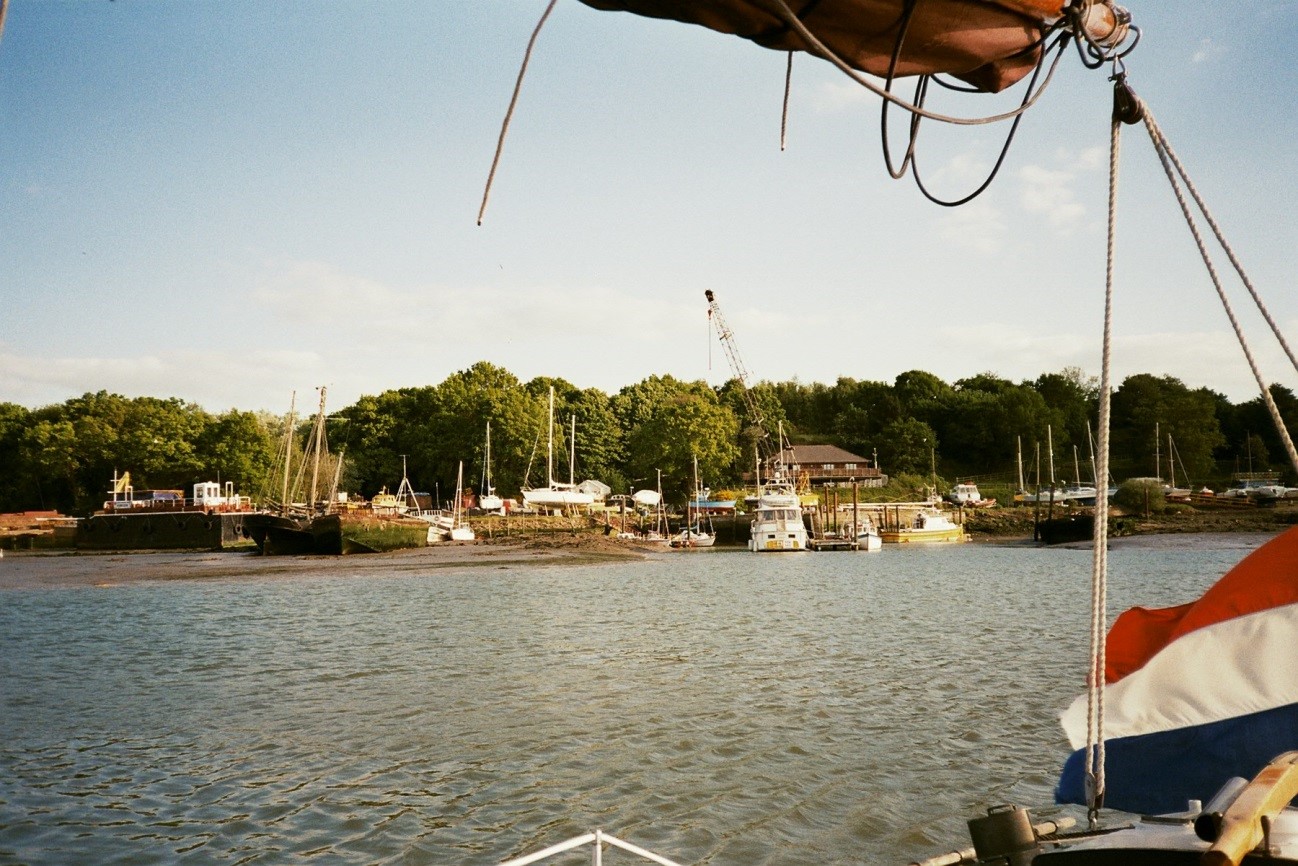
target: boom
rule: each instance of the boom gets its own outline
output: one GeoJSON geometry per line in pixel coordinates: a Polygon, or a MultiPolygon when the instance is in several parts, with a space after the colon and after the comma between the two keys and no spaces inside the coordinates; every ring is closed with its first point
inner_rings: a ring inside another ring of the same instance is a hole
{"type": "Polygon", "coordinates": [[[752,424],[758,431],[758,446],[763,458],[769,458],[771,450],[769,433],[765,427],[764,418],[750,386],[748,372],[739,353],[731,330],[726,323],[714,293],[710,290],[704,290],[708,303],[708,315],[717,332],[719,338],[735,377],[740,382],[740,391],[752,424]]]}

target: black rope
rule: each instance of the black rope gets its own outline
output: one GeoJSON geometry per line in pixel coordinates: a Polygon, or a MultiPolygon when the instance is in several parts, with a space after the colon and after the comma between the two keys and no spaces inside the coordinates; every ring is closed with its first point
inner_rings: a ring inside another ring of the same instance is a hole
{"type": "MultiPolygon", "coordinates": [[[[1024,114],[1018,114],[1013,119],[994,165],[982,183],[971,192],[961,198],[950,200],[940,198],[931,192],[922,179],[917,160],[912,155],[911,160],[912,175],[917,188],[930,202],[945,207],[957,207],[967,203],[982,194],[998,176],[1014,140],[1024,114]]],[[[1050,66],[1057,65],[1063,55],[1070,35],[1064,32],[1058,37],[1053,45],[1042,51],[1025,92],[1022,104],[1026,105],[1031,97],[1037,81],[1046,65],[1046,60],[1053,51],[1055,57],[1050,66]]],[[[912,127],[917,131],[918,125],[918,117],[912,127]]]]}

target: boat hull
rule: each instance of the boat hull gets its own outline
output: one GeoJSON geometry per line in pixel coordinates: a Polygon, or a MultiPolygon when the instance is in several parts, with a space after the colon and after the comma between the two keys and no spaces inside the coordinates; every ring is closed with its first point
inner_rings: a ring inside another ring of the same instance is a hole
{"type": "Polygon", "coordinates": [[[78,523],[74,543],[78,549],[95,550],[214,550],[231,548],[248,544],[244,529],[247,519],[257,516],[255,512],[208,513],[204,511],[176,511],[150,513],[120,513],[92,515],[78,523]]]}
{"type": "Polygon", "coordinates": [[[967,540],[967,536],[962,527],[956,526],[950,528],[930,529],[905,528],[880,531],[880,538],[882,543],[959,543],[967,540]]]}

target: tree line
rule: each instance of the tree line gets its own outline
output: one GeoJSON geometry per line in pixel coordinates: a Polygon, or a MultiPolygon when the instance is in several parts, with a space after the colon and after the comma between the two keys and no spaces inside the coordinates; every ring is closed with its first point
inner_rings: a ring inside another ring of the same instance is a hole
{"type": "MultiPolygon", "coordinates": [[[[558,480],[596,478],[620,493],[661,484],[669,501],[682,501],[692,488],[695,458],[703,483],[715,489],[737,488],[751,467],[761,431],[751,423],[740,383],[734,379],[720,387],[655,375],[610,394],[547,376],[523,382],[502,367],[480,362],[434,385],[385,391],[329,413],[325,429],[331,451],[344,454],[340,488],[369,497],[385,488],[394,492],[405,471],[416,489],[450,496],[462,461],[467,486],[480,486],[488,421],[491,425],[492,481],[506,495],[546,480],[548,400],[551,386],[555,393],[554,474],[558,480]],[[575,425],[576,465],[569,468],[569,438],[575,425]]],[[[922,370],[903,372],[891,383],[840,378],[836,383],[760,382],[750,390],[770,431],[780,422],[792,443],[830,443],[877,462],[882,472],[1015,482],[1021,454],[1029,485],[1046,466],[1046,442],[1051,441],[1058,480],[1087,479],[1098,400],[1098,381],[1073,368],[1017,383],[986,372],[950,383],[922,370]]],[[[0,511],[50,510],[86,514],[103,503],[113,474],[129,471],[136,489],[188,489],[195,481],[231,481],[242,494],[265,501],[279,450],[289,437],[299,456],[313,419],[300,417],[288,438],[289,417],[236,410],[215,414],[176,398],[126,397],[101,391],[36,409],[0,402],[0,511]]],[[[1112,397],[1111,462],[1115,477],[1168,476],[1169,445],[1178,484],[1225,486],[1235,472],[1282,471],[1292,485],[1283,447],[1261,398],[1237,404],[1206,388],[1192,389],[1173,377],[1138,374],[1125,379],[1112,397]]],[[[1270,392],[1291,430],[1298,421],[1298,399],[1291,390],[1274,384],[1270,392]]]]}

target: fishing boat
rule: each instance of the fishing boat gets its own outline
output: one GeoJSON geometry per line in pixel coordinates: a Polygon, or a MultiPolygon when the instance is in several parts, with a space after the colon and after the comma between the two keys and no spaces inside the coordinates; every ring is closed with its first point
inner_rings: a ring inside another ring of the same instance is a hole
{"type": "Polygon", "coordinates": [[[908,525],[901,525],[886,527],[879,532],[883,543],[957,543],[969,540],[963,526],[952,521],[949,516],[937,509],[929,507],[917,510],[908,525]]]}
{"type": "Polygon", "coordinates": [[[996,503],[996,499],[987,499],[982,496],[976,483],[972,482],[957,482],[946,495],[947,502],[963,507],[988,507],[996,503]]]}
{"type": "Polygon", "coordinates": [[[589,489],[591,482],[584,482],[581,486],[575,483],[574,478],[576,425],[574,416],[571,421],[569,468],[570,479],[567,483],[557,482],[554,477],[553,467],[554,389],[552,385],[549,392],[549,401],[547,431],[547,483],[545,487],[523,487],[522,494],[525,505],[535,510],[548,511],[566,511],[591,508],[596,499],[596,492],[589,489]]]}
{"type": "Polygon", "coordinates": [[[757,489],[753,518],[750,525],[749,550],[755,552],[777,552],[804,551],[808,549],[808,534],[804,519],[801,498],[792,480],[787,477],[783,461],[784,447],[783,428],[781,424],[778,434],[779,451],[771,461],[768,478],[762,481],[760,460],[756,465],[757,489]]]}

